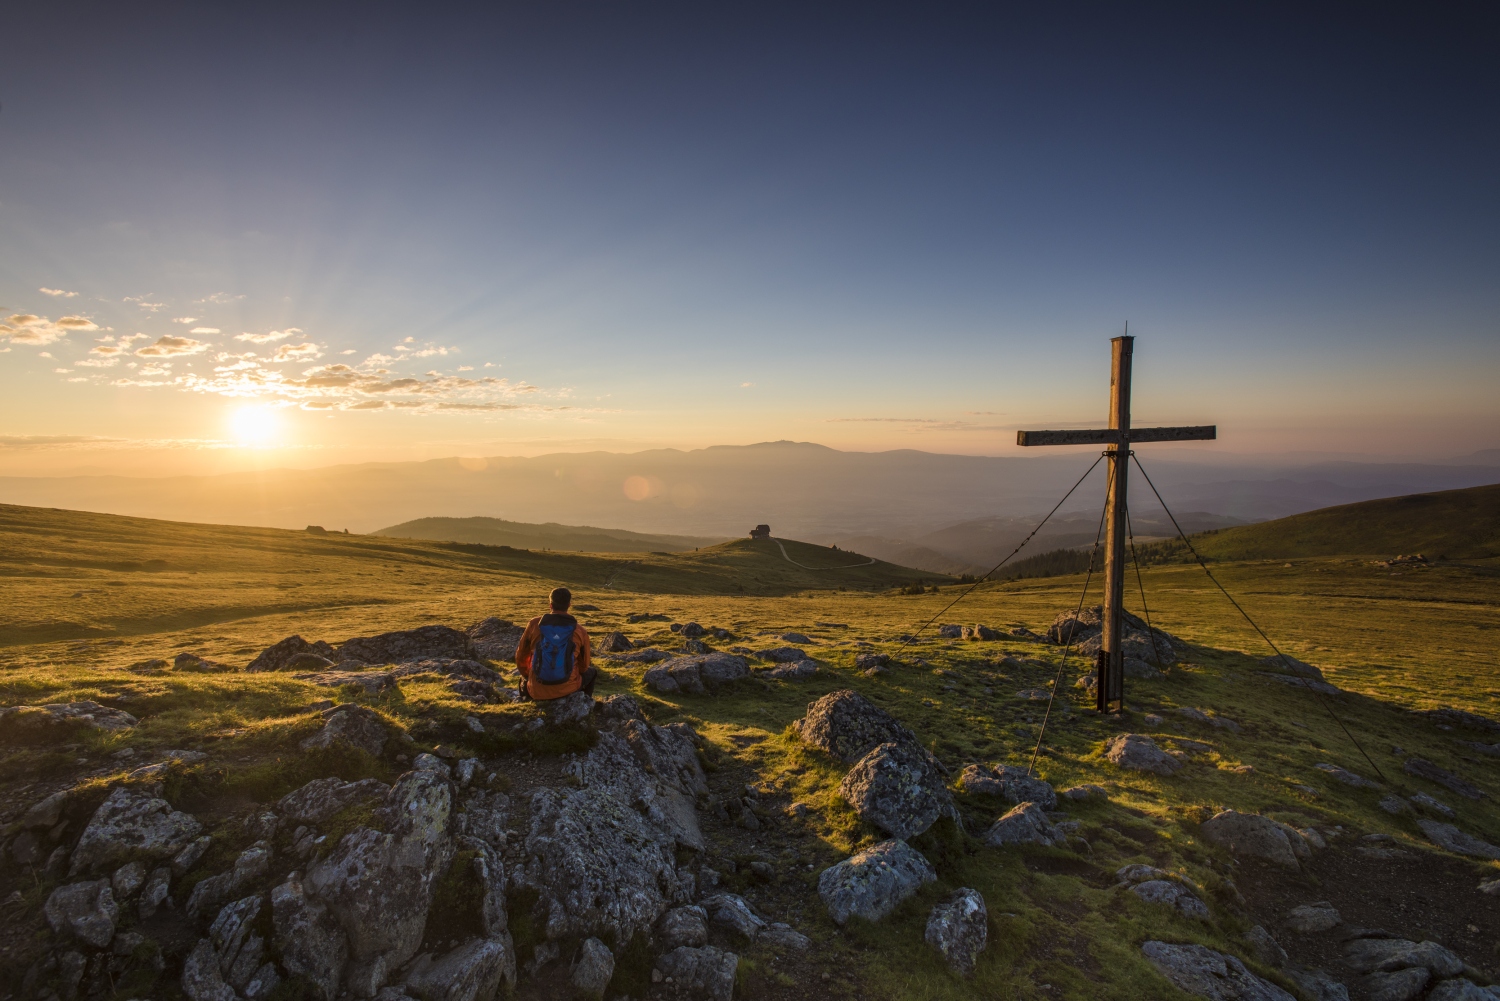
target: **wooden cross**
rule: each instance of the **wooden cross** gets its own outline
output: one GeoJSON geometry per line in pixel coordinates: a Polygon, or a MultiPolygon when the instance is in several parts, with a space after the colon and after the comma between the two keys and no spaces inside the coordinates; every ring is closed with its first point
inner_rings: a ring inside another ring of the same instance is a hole
{"type": "Polygon", "coordinates": [[[1127,480],[1130,446],[1138,442],[1215,440],[1217,426],[1130,428],[1130,390],[1133,336],[1113,337],[1109,428],[1104,430],[1018,431],[1019,446],[1082,445],[1107,445],[1109,480],[1106,502],[1107,533],[1106,538],[1105,587],[1102,640],[1097,667],[1097,709],[1107,713],[1114,702],[1123,710],[1124,688],[1124,662],[1122,649],[1125,548],[1127,533],[1127,480]]]}

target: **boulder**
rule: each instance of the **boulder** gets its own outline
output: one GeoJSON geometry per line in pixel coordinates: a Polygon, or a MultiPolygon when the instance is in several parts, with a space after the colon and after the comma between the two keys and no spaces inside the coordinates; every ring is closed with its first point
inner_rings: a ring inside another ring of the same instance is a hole
{"type": "Polygon", "coordinates": [[[361,800],[383,798],[389,791],[389,786],[375,779],[366,779],[350,782],[334,777],[313,780],[277,801],[277,812],[288,821],[297,824],[320,824],[341,810],[361,800]]]}
{"type": "Polygon", "coordinates": [[[1485,989],[1464,978],[1456,978],[1442,981],[1428,994],[1427,1001],[1493,1001],[1500,996],[1496,994],[1494,988],[1485,989]]]}
{"type": "Polygon", "coordinates": [[[101,879],[60,886],[51,893],[44,905],[43,912],[48,924],[57,935],[70,936],[91,947],[101,949],[109,945],[114,936],[119,914],[109,880],[101,879]]]}
{"type": "Polygon", "coordinates": [[[598,701],[595,711],[602,722],[630,720],[645,721],[645,717],[637,699],[630,695],[615,694],[598,701]]]}
{"type": "Polygon", "coordinates": [[[719,652],[673,658],[648,670],[643,679],[647,686],[661,693],[679,692],[697,694],[723,686],[748,676],[750,672],[747,660],[736,655],[719,652]]]}
{"type": "Polygon", "coordinates": [[[167,801],[139,788],[122,786],[114,789],[94,813],[72,853],[70,875],[113,868],[118,862],[139,857],[162,859],[171,857],[185,848],[202,831],[202,824],[190,815],[173,809],[167,801]]]}
{"type": "Polygon", "coordinates": [[[1236,733],[1242,732],[1239,724],[1233,720],[1216,715],[1211,715],[1203,710],[1193,707],[1180,707],[1176,710],[1177,714],[1194,721],[1236,733]]]}
{"type": "Polygon", "coordinates": [[[302,654],[310,654],[331,662],[337,661],[337,654],[330,645],[322,641],[311,644],[296,634],[279,641],[266,649],[247,665],[246,672],[274,671],[287,670],[293,659],[302,654]]]}
{"type": "Polygon", "coordinates": [[[511,939],[508,933],[496,938],[475,938],[436,958],[429,953],[422,954],[406,969],[401,978],[408,992],[423,1001],[492,1001],[503,982],[512,988],[516,981],[516,959],[511,939]]]}
{"type": "Polygon", "coordinates": [[[337,920],[322,902],[308,896],[294,873],[294,878],[272,889],[271,897],[276,950],[282,965],[288,973],[306,978],[320,991],[325,1001],[335,1001],[348,958],[348,940],[337,920]]]}
{"type": "Polygon", "coordinates": [[[590,937],[584,940],[579,949],[578,955],[573,964],[570,976],[570,984],[580,995],[590,998],[601,998],[613,976],[615,964],[614,956],[607,946],[597,938],[590,937]]]}
{"type": "Polygon", "coordinates": [[[1274,672],[1312,680],[1325,683],[1326,679],[1321,670],[1314,666],[1287,655],[1274,655],[1262,659],[1259,663],[1266,670],[1274,672]]]}
{"type": "Polygon", "coordinates": [[[925,941],[940,953],[953,971],[964,977],[972,976],[979,955],[987,946],[987,911],[984,899],[979,891],[969,888],[959,888],[931,909],[925,929],[925,941]]]}
{"type": "Polygon", "coordinates": [[[805,718],[792,723],[801,741],[820,749],[847,763],[856,762],[877,745],[889,742],[916,742],[915,735],[888,713],[861,695],[851,690],[841,690],[825,696],[810,704],[805,718]]]}
{"type": "Polygon", "coordinates": [[[112,891],[117,900],[125,900],[134,896],[146,882],[148,872],[144,862],[136,860],[119,867],[111,877],[111,883],[112,891]]]}
{"type": "Polygon", "coordinates": [[[633,650],[633,645],[628,637],[624,633],[617,631],[611,631],[603,636],[595,648],[598,653],[624,653],[633,650]]]}
{"type": "Polygon", "coordinates": [[[793,681],[804,680],[814,675],[818,670],[816,662],[809,660],[803,660],[794,662],[778,664],[773,667],[757,668],[754,673],[756,677],[771,680],[793,681]]]}
{"type": "Polygon", "coordinates": [[[1142,954],[1170,982],[1185,993],[1213,1001],[1295,1001],[1294,997],[1273,984],[1254,975],[1235,957],[1217,952],[1200,945],[1181,945],[1149,940],[1142,947],[1142,954]]]}
{"type": "Polygon", "coordinates": [[[1424,792],[1420,792],[1410,797],[1410,801],[1415,807],[1452,819],[1455,815],[1455,811],[1449,806],[1424,792]]]}
{"type": "Polygon", "coordinates": [[[184,994],[192,1001],[238,1001],[238,995],[222,978],[217,958],[210,940],[206,938],[200,940],[184,962],[180,984],[184,994]]]}
{"type": "Polygon", "coordinates": [[[161,866],[151,871],[144,885],[137,903],[137,913],[142,920],[150,918],[163,903],[169,901],[172,870],[169,866],[161,866]]]}
{"type": "Polygon", "coordinates": [[[1429,941],[1415,942],[1403,939],[1385,938],[1360,938],[1346,943],[1343,948],[1344,960],[1353,969],[1362,973],[1390,973],[1405,969],[1418,967],[1426,969],[1439,978],[1456,977],[1464,971],[1464,962],[1459,956],[1436,942],[1429,941]]]}
{"type": "Polygon", "coordinates": [[[202,920],[214,914],[231,899],[251,886],[269,871],[272,854],[270,846],[264,842],[260,842],[239,854],[230,871],[201,880],[194,886],[186,905],[186,911],[192,918],[202,920]]]}
{"type": "Polygon", "coordinates": [[[783,642],[794,644],[806,644],[814,642],[811,638],[805,634],[798,632],[787,632],[779,635],[779,637],[783,642]]]}
{"type": "Polygon", "coordinates": [[[1057,794],[1061,798],[1077,801],[1092,799],[1108,799],[1108,790],[1096,784],[1087,784],[1068,788],[1057,794]]]}
{"type": "Polygon", "coordinates": [[[781,663],[786,662],[795,662],[810,659],[803,650],[793,647],[781,647],[758,650],[753,655],[759,659],[781,663]]]}
{"type": "Polygon", "coordinates": [[[1478,858],[1500,860],[1500,848],[1463,832],[1453,825],[1422,818],[1416,821],[1428,839],[1440,847],[1453,853],[1478,858]]]}
{"type": "Polygon", "coordinates": [[[1104,743],[1104,751],[1106,759],[1117,766],[1125,769],[1144,771],[1169,777],[1182,767],[1176,758],[1162,750],[1150,737],[1142,734],[1127,733],[1114,736],[1104,743]]]}
{"type": "Polygon", "coordinates": [[[1130,887],[1130,892],[1145,902],[1166,906],[1189,918],[1205,921],[1210,919],[1209,909],[1198,896],[1182,883],[1174,879],[1154,879],[1137,883],[1130,887]]]}
{"type": "Polygon", "coordinates": [[[387,632],[369,637],[355,637],[344,642],[338,649],[338,659],[342,662],[353,661],[370,665],[395,664],[431,659],[472,659],[477,655],[473,643],[467,633],[442,625],[426,625],[413,630],[387,632]]]}
{"type": "Polygon", "coordinates": [[[697,947],[679,947],[658,958],[655,968],[665,980],[670,979],[668,996],[696,1001],[731,1001],[739,957],[734,953],[707,946],[697,947]]]}
{"type": "Polygon", "coordinates": [[[268,974],[261,971],[265,963],[265,942],[256,930],[256,922],[263,904],[261,895],[255,894],[225,905],[218,913],[209,929],[209,938],[223,981],[243,995],[252,981],[259,979],[261,988],[267,988],[266,979],[275,977],[274,969],[268,974]]]}
{"type": "Polygon", "coordinates": [[[792,929],[790,925],[780,922],[773,922],[762,931],[759,937],[760,941],[777,948],[783,948],[798,951],[807,951],[811,946],[811,940],[806,936],[792,929]]]}
{"type": "Polygon", "coordinates": [[[963,626],[962,638],[967,640],[986,641],[1000,640],[1003,636],[1000,632],[982,624],[976,624],[971,626],[963,626]]]}
{"type": "Polygon", "coordinates": [[[701,625],[695,622],[684,623],[679,631],[684,638],[697,638],[703,636],[706,631],[701,625]]]}
{"type": "Polygon", "coordinates": [[[943,624],[938,627],[937,633],[940,638],[957,639],[962,638],[964,633],[964,626],[957,624],[943,624]]]}
{"type": "Polygon", "coordinates": [[[339,745],[359,750],[376,757],[382,753],[386,741],[392,734],[392,730],[378,714],[367,708],[350,702],[322,710],[321,715],[325,721],[321,729],[301,742],[301,750],[323,749],[339,745]]]}
{"type": "Polygon", "coordinates": [[[1289,912],[1285,922],[1287,928],[1300,934],[1309,934],[1329,931],[1342,923],[1341,915],[1328,901],[1300,905],[1289,912]]]}
{"type": "Polygon", "coordinates": [[[1428,970],[1419,967],[1399,970],[1391,973],[1374,973],[1363,978],[1361,984],[1365,1001],[1413,1001],[1420,996],[1432,977],[1428,970]]]}
{"type": "Polygon", "coordinates": [[[0,742],[15,743],[27,743],[66,739],[69,734],[81,729],[89,729],[105,733],[117,733],[134,727],[138,722],[137,718],[121,710],[110,708],[93,701],[78,701],[32,706],[0,707],[0,742]]]}
{"type": "Polygon", "coordinates": [[[535,704],[542,714],[545,725],[551,727],[574,726],[587,720],[594,710],[594,697],[582,689],[561,697],[545,700],[538,700],[535,704]]]}
{"type": "Polygon", "coordinates": [[[996,847],[1020,844],[1032,844],[1066,846],[1066,834],[1049,822],[1043,807],[1034,803],[1021,803],[995,821],[984,836],[985,843],[996,847]]]}
{"type": "Polygon", "coordinates": [[[926,883],[936,881],[936,872],[926,858],[898,838],[876,844],[823,871],[818,879],[818,891],[832,919],[838,924],[843,925],[853,916],[869,921],[878,921],[926,883]]]}
{"type": "Polygon", "coordinates": [[[941,815],[954,813],[955,809],[939,764],[928,751],[913,741],[892,741],[874,747],[855,763],[839,785],[840,794],[861,818],[869,821],[893,837],[905,840],[925,832],[941,815]]]}
{"type": "Polygon", "coordinates": [[[705,914],[709,923],[734,933],[748,940],[753,940],[766,926],[766,922],[755,914],[743,898],[735,894],[722,893],[703,898],[699,903],[705,914]]]}
{"type": "Polygon", "coordinates": [[[963,768],[955,783],[960,792],[979,795],[1001,796],[1004,788],[1001,782],[990,767],[974,763],[970,763],[963,768]]]}
{"type": "Polygon", "coordinates": [[[1324,971],[1316,968],[1294,968],[1286,970],[1287,976],[1313,1001],[1350,1001],[1347,987],[1324,971]]]}
{"type": "Polygon", "coordinates": [[[489,704],[515,701],[515,694],[509,689],[497,689],[493,684],[468,679],[451,682],[446,688],[458,698],[478,704],[489,704]]]}
{"type": "Polygon", "coordinates": [[[683,946],[695,947],[705,945],[708,939],[707,913],[703,907],[695,905],[685,905],[668,910],[657,923],[656,936],[663,949],[667,951],[683,946]]]}
{"type": "Polygon", "coordinates": [[[1289,959],[1288,955],[1272,935],[1262,925],[1255,925],[1246,933],[1245,938],[1252,948],[1257,958],[1265,965],[1277,968],[1285,967],[1289,959]]]}
{"type": "Polygon", "coordinates": [[[1037,803],[1047,810],[1055,809],[1057,805],[1057,796],[1052,786],[1038,777],[1029,775],[1027,769],[1010,765],[991,765],[991,774],[999,785],[999,796],[1014,804],[1029,802],[1037,803]]]}
{"type": "Polygon", "coordinates": [[[1268,818],[1255,814],[1245,814],[1226,809],[1202,824],[1201,832],[1204,839],[1229,851],[1237,857],[1253,857],[1263,859],[1286,868],[1298,868],[1297,856],[1283,826],[1268,818]]]}
{"type": "Polygon", "coordinates": [[[473,624],[465,631],[472,645],[473,655],[481,659],[499,662],[512,662],[524,629],[509,621],[491,616],[473,624]]]}
{"type": "Polygon", "coordinates": [[[1320,763],[1313,766],[1317,769],[1326,773],[1341,783],[1356,788],[1380,788],[1380,784],[1341,767],[1328,763],[1320,763]]]}
{"type": "Polygon", "coordinates": [[[1456,775],[1427,760],[1416,757],[1408,757],[1403,764],[1403,769],[1407,774],[1439,784],[1458,794],[1474,800],[1484,798],[1485,794],[1477,787],[1456,775]]]}
{"type": "Polygon", "coordinates": [[[888,654],[868,652],[856,654],[854,661],[855,669],[864,672],[873,671],[879,673],[886,671],[891,665],[891,659],[888,654]]]}

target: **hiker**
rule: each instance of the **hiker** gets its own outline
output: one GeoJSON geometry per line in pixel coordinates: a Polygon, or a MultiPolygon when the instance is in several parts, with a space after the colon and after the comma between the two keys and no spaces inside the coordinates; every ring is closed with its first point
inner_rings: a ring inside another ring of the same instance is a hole
{"type": "Polygon", "coordinates": [[[550,613],[533,618],[527,625],[519,642],[515,658],[522,677],[518,690],[523,697],[538,700],[557,699],[581,690],[592,696],[598,671],[590,663],[590,641],[587,632],[568,611],[573,596],[566,587],[558,587],[550,593],[550,613]]]}

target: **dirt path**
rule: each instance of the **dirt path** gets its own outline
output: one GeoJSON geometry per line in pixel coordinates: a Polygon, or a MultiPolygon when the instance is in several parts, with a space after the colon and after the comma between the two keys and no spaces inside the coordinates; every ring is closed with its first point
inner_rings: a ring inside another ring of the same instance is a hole
{"type": "Polygon", "coordinates": [[[878,561],[872,557],[867,562],[835,567],[813,567],[802,564],[790,558],[780,540],[772,538],[772,540],[778,546],[787,562],[804,569],[816,571],[825,570],[838,570],[873,565],[878,561]]]}

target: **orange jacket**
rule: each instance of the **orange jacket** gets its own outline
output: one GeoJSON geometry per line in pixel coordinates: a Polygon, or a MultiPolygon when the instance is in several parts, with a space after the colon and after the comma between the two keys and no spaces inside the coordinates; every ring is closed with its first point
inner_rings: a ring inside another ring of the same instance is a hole
{"type": "Polygon", "coordinates": [[[527,691],[534,700],[546,700],[564,697],[582,688],[582,673],[590,667],[590,640],[585,628],[570,616],[556,616],[560,618],[572,619],[575,627],[572,640],[574,648],[573,670],[568,679],[559,684],[549,685],[531,680],[531,665],[533,653],[540,636],[540,627],[544,616],[537,616],[530,620],[519,642],[515,657],[516,663],[527,684],[527,691]]]}

